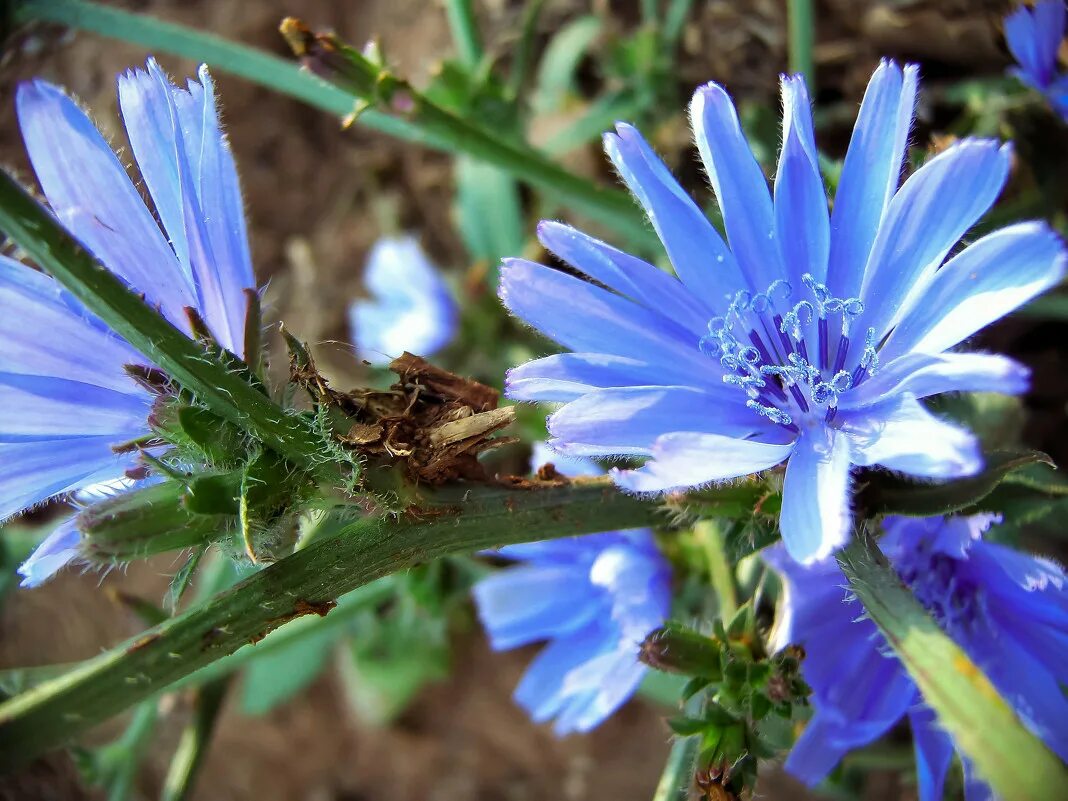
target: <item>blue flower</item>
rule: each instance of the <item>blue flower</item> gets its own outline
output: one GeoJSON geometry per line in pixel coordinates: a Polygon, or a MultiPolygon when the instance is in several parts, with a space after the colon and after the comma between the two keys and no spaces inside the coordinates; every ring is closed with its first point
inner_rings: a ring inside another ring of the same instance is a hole
{"type": "MultiPolygon", "coordinates": [[[[994,516],[980,515],[968,518],[887,518],[880,546],[906,584],[937,621],[983,671],[1024,722],[1062,758],[1068,758],[1068,700],[1061,689],[1068,680],[1068,589],[1062,569],[1048,560],[1027,555],[981,538],[994,516]]],[[[821,780],[847,752],[878,739],[907,714],[913,730],[921,801],[939,801],[953,750],[949,736],[939,728],[933,712],[922,703],[920,692],[854,596],[848,594],[846,581],[834,559],[808,567],[798,565],[777,546],[764,551],[764,559],[785,578],[786,596],[774,636],[774,648],[794,642],[806,648],[803,675],[813,690],[814,714],[785,763],[788,770],[811,785],[821,780]]],[[[969,799],[985,798],[988,790],[964,760],[969,799]]]]}
{"type": "MultiPolygon", "coordinates": [[[[175,325],[189,331],[186,306],[197,310],[221,345],[241,354],[247,302],[245,291],[255,287],[235,166],[218,118],[212,82],[205,67],[184,89],[174,86],[153,59],[145,69],[128,72],[118,80],[119,101],[131,148],[163,229],[159,226],[117,157],[83,111],[61,89],[40,80],[20,85],[16,100],[19,122],[29,157],[44,194],[58,219],[109,269],[141,293],[175,325]]],[[[0,256],[0,340],[0,408],[0,520],[50,498],[118,478],[137,466],[137,450],[117,447],[150,434],[147,420],[153,396],[130,378],[124,367],[148,362],[48,276],[0,256]]],[[[66,525],[46,540],[23,566],[24,584],[37,585],[75,555],[73,529],[66,525]]]]}
{"type": "MultiPolygon", "coordinates": [[[[638,647],[646,635],[664,622],[670,611],[670,567],[659,553],[649,529],[625,531],[502,547],[498,554],[522,563],[482,579],[473,590],[478,612],[494,650],[505,650],[543,640],[550,641],[529,667],[514,694],[515,700],[539,723],[555,718],[554,729],[558,735],[588,731],[600,724],[635,693],[647,669],[638,659],[638,647]]],[[[553,458],[561,473],[588,475],[601,472],[591,463],[569,463],[553,458]]]]}
{"type": "Polygon", "coordinates": [[[371,249],[364,275],[364,281],[373,298],[355,301],[350,308],[350,326],[359,357],[377,366],[387,366],[392,359],[407,351],[423,356],[433,355],[451,342],[456,332],[458,321],[457,305],[443,279],[412,236],[379,239],[371,249]]]}
{"type": "Polygon", "coordinates": [[[1064,0],[1042,0],[1031,9],[1021,5],[1005,19],[1005,36],[1010,51],[1019,65],[1009,71],[1022,82],[1041,93],[1060,116],[1068,121],[1068,76],[1058,71],[1058,52],[1065,34],[1066,20],[1066,10],[1064,0]]]}
{"type": "Polygon", "coordinates": [[[1010,149],[991,140],[967,139],[936,155],[898,187],[915,102],[917,70],[885,61],[868,86],[830,211],[817,160],[809,98],[801,77],[783,77],[784,140],[773,195],[744,137],[734,106],[723,88],[711,82],[696,91],[690,109],[696,140],[721,208],[729,246],[636,130],[622,123],[604,139],[608,155],[646,212],[674,267],[675,277],[560,223],[543,222],[538,231],[545,247],[602,287],[548,267],[517,259],[506,262],[499,294],[513,313],[572,352],[541,358],[509,371],[506,390],[513,399],[565,403],[548,420],[552,448],[571,455],[645,457],[639,469],[614,471],[615,482],[631,492],[654,493],[700,486],[787,464],[780,527],[790,555],[808,563],[825,557],[848,539],[850,467],[878,465],[913,476],[941,479],[974,474],[983,466],[977,439],[931,414],[919,400],[941,392],[970,390],[1020,392],[1027,386],[1027,370],[1003,356],[954,352],[960,342],[1057,282],[1065,270],[1065,255],[1058,237],[1042,222],[1021,223],[987,235],[947,260],[961,238],[995,201],[1009,173],[1010,149]]]}

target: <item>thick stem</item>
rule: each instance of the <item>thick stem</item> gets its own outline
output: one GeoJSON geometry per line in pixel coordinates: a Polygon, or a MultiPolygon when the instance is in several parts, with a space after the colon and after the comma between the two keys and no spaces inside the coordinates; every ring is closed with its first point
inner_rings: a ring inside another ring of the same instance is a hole
{"type": "Polygon", "coordinates": [[[901,581],[872,538],[863,530],[837,557],[853,591],[918,686],[926,703],[936,711],[941,726],[949,732],[961,754],[972,760],[981,775],[1004,801],[1051,801],[1063,797],[1063,788],[1068,787],[1068,767],[1027,729],[980,668],[941,629],[901,581]]]}
{"type": "Polygon", "coordinates": [[[319,439],[305,419],[285,412],[241,375],[230,371],[216,359],[207,358],[203,348],[177,329],[89,253],[58,222],[12,178],[0,170],[0,229],[106,324],[210,408],[295,463],[321,471],[339,471],[341,466],[324,464],[319,439]]]}
{"type": "Polygon", "coordinates": [[[454,487],[436,494],[433,505],[408,512],[401,520],[362,519],[336,537],[314,543],[249,578],[205,604],[169,620],[66,673],[0,705],[0,770],[7,770],[65,742],[103,720],[272,631],[292,619],[309,613],[327,614],[338,597],[377,578],[445,554],[473,552],[506,544],[651,525],[661,521],[657,506],[620,493],[604,480],[589,480],[563,487],[535,491],[454,487]]]}

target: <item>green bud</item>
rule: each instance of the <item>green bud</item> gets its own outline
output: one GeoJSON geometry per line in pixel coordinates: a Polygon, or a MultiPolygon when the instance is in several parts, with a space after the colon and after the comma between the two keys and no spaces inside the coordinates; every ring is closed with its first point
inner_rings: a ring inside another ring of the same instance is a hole
{"type": "Polygon", "coordinates": [[[714,681],[721,678],[721,645],[719,641],[677,624],[670,623],[648,634],[639,649],[639,659],[645,664],[665,672],[701,677],[714,681]]]}
{"type": "Polygon", "coordinates": [[[191,511],[184,502],[187,486],[179,480],[165,480],[160,483],[122,493],[89,506],[76,517],[76,524],[82,535],[83,555],[91,561],[107,563],[146,557],[153,554],[196,546],[223,537],[232,527],[232,518],[224,515],[202,515],[191,511]]]}

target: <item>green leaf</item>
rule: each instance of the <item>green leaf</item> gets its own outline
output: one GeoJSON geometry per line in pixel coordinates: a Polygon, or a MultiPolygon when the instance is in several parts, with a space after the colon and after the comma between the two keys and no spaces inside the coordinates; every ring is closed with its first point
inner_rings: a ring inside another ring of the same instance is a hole
{"type": "Polygon", "coordinates": [[[1068,767],[1028,730],[982,671],[940,628],[903,584],[871,538],[863,532],[837,557],[852,589],[921,690],[924,700],[938,714],[940,725],[948,731],[960,753],[970,759],[982,776],[1004,801],[1054,801],[1063,797],[1063,788],[1068,787],[1068,767]]]}
{"type": "Polygon", "coordinates": [[[1053,465],[1048,455],[1036,451],[1016,452],[1003,451],[987,454],[985,469],[975,476],[941,483],[925,483],[881,472],[871,472],[867,474],[868,481],[857,496],[857,506],[868,516],[879,514],[896,514],[910,516],[928,516],[948,514],[967,509],[979,503],[1014,472],[1036,464],[1053,465]]]}
{"type": "Polygon", "coordinates": [[[193,552],[171,580],[164,601],[164,608],[172,615],[176,614],[182,598],[190,586],[199,563],[207,549],[205,545],[193,551],[193,552]]]}
{"type": "Polygon", "coordinates": [[[557,110],[562,107],[574,84],[577,68],[601,32],[602,22],[597,16],[587,15],[573,20],[563,26],[548,44],[539,64],[532,104],[536,112],[543,114],[557,110]]]}
{"type": "Polygon", "coordinates": [[[523,218],[516,180],[503,170],[467,157],[461,157],[456,160],[457,224],[467,250],[474,260],[487,262],[491,269],[487,271],[487,282],[496,287],[497,266],[502,258],[521,254],[525,243],[523,218]]]}
{"type": "Polygon", "coordinates": [[[290,699],[310,684],[321,672],[340,634],[335,628],[309,632],[294,644],[259,657],[254,658],[244,672],[243,685],[241,696],[241,709],[246,714],[256,716],[265,714],[280,704],[290,699]]]}

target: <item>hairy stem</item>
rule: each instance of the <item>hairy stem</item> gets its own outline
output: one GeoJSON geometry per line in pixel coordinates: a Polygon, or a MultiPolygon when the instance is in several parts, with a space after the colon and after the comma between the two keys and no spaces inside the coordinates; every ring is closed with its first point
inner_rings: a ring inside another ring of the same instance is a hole
{"type": "Polygon", "coordinates": [[[981,775],[1004,801],[1051,801],[1062,797],[1064,787],[1068,787],[1068,767],[1028,730],[978,666],[941,629],[900,580],[872,538],[863,530],[837,557],[853,591],[922,692],[925,702],[935,710],[943,727],[948,731],[961,753],[972,760],[981,775]]]}
{"type": "Polygon", "coordinates": [[[658,506],[617,492],[606,480],[587,480],[562,487],[538,490],[521,490],[453,487],[435,494],[432,504],[408,512],[401,520],[362,519],[334,538],[318,541],[265,569],[204,604],[167,621],[62,675],[0,705],[0,770],[8,770],[49,749],[57,747],[101,721],[158,692],[200,668],[230,654],[294,618],[310,613],[327,614],[337,597],[380,577],[445,554],[473,552],[506,544],[651,525],[659,520],[658,506]]]}

